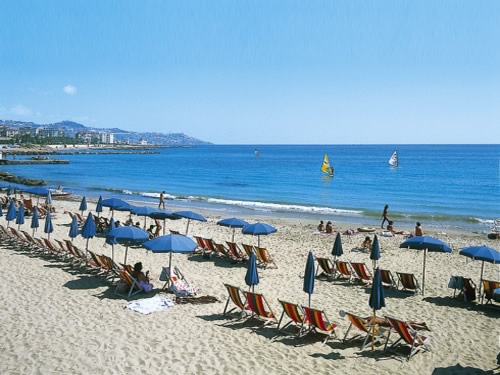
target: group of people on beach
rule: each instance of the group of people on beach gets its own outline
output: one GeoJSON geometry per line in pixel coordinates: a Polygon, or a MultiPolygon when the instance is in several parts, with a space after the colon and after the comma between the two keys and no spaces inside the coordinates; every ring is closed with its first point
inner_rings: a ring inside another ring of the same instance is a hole
{"type": "Polygon", "coordinates": [[[333,228],[332,222],[330,221],[327,222],[326,227],[324,224],[323,220],[321,220],[317,228],[319,232],[332,233],[333,233],[334,229],[333,228]]]}
{"type": "MultiPolygon", "coordinates": [[[[389,232],[394,235],[395,234],[408,234],[404,232],[406,231],[396,231],[394,228],[394,221],[390,220],[388,216],[388,214],[389,206],[386,204],[383,211],[382,218],[381,228],[384,229],[384,224],[387,220],[388,226],[385,228],[387,232],[389,232]]],[[[416,222],[416,224],[414,234],[410,234],[410,236],[423,236],[423,231],[420,222],[416,222]]]]}

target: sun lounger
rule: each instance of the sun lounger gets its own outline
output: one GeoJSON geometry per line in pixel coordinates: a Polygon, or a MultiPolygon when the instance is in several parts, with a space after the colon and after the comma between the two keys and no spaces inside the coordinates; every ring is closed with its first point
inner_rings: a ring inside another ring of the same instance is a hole
{"type": "Polygon", "coordinates": [[[391,288],[393,287],[397,287],[397,284],[390,270],[380,269],[381,278],[382,284],[383,286],[391,288]]]}
{"type": "Polygon", "coordinates": [[[245,244],[241,244],[245,252],[247,257],[249,258],[252,251],[254,250],[252,245],[245,244]]]}
{"type": "Polygon", "coordinates": [[[283,308],[283,311],[279,320],[278,325],[278,330],[283,330],[289,326],[289,325],[294,324],[299,330],[296,336],[300,336],[302,332],[302,326],[304,322],[304,314],[302,308],[297,304],[292,303],[283,301],[278,299],[283,308]],[[285,315],[291,320],[286,324],[280,328],[282,322],[285,315]]]}
{"type": "Polygon", "coordinates": [[[335,273],[335,270],[334,265],[331,259],[329,258],[316,257],[316,262],[317,260],[318,266],[316,272],[317,277],[323,276],[323,275],[328,277],[329,278],[333,278],[335,273]],[[319,273],[320,269],[323,272],[319,273]]]}
{"type": "Polygon", "coordinates": [[[218,255],[217,249],[216,249],[213,241],[211,240],[213,239],[203,238],[203,240],[205,244],[206,252],[210,253],[210,256],[214,255],[218,255]]]}
{"type": "Polygon", "coordinates": [[[245,293],[247,301],[247,309],[251,311],[253,317],[257,317],[264,320],[264,324],[257,328],[261,328],[267,325],[273,324],[277,324],[278,322],[275,315],[266,299],[262,294],[246,291],[245,293]]]}
{"type": "Polygon", "coordinates": [[[232,255],[228,249],[222,244],[214,242],[214,245],[217,250],[217,253],[220,254],[221,257],[228,258],[232,258],[232,255]]]}
{"type": "Polygon", "coordinates": [[[351,262],[351,267],[354,272],[354,276],[360,281],[362,282],[369,283],[372,281],[372,276],[370,272],[365,263],[351,262]]]}
{"type": "Polygon", "coordinates": [[[228,284],[224,284],[228,292],[228,298],[222,315],[226,315],[230,313],[235,310],[239,310],[240,314],[240,320],[244,316],[247,309],[246,301],[246,297],[243,291],[238,287],[233,286],[228,284]],[[231,302],[237,307],[233,307],[231,310],[227,310],[230,302],[231,302]]]}
{"type": "Polygon", "coordinates": [[[337,327],[337,325],[331,322],[327,317],[324,311],[308,307],[301,305],[304,312],[304,319],[302,327],[302,331],[306,333],[313,331],[327,335],[323,343],[324,344],[333,335],[337,337],[335,330],[337,327]],[[304,328],[307,324],[308,328],[304,328]]]}
{"type": "Polygon", "coordinates": [[[271,256],[270,255],[267,249],[262,247],[254,247],[256,253],[258,265],[260,265],[266,268],[269,266],[273,265],[275,267],[273,268],[278,268],[275,262],[271,256]]]}
{"type": "Polygon", "coordinates": [[[232,242],[226,241],[227,244],[230,252],[233,259],[241,261],[245,261],[246,259],[244,255],[237,245],[236,243],[232,242]]]}
{"type": "Polygon", "coordinates": [[[386,342],[385,346],[385,350],[390,350],[396,347],[400,343],[404,345],[410,346],[410,352],[407,359],[408,360],[422,349],[430,351],[429,347],[427,346],[430,340],[428,336],[420,335],[411,327],[410,323],[390,317],[386,316],[386,318],[389,322],[391,326],[386,342]],[[388,341],[389,343],[390,336],[393,331],[399,335],[399,338],[387,349],[388,341]]]}
{"type": "Polygon", "coordinates": [[[337,260],[336,262],[335,260],[336,273],[338,272],[337,278],[347,278],[349,283],[350,283],[351,277],[352,277],[351,268],[349,262],[341,261],[337,260]]]}
{"type": "Polygon", "coordinates": [[[172,271],[167,267],[163,267],[162,274],[165,274],[168,278],[162,289],[168,286],[171,291],[178,297],[192,297],[196,295],[198,291],[198,288],[191,286],[184,276],[176,266],[172,271]]]}
{"type": "Polygon", "coordinates": [[[384,342],[386,339],[386,335],[388,332],[386,329],[377,325],[373,326],[369,321],[351,313],[345,312],[346,317],[350,323],[349,327],[344,337],[343,342],[349,342],[354,340],[365,335],[364,340],[361,349],[363,349],[367,346],[371,344],[370,338],[374,335],[374,341],[379,342],[384,342]],[[353,326],[362,332],[355,335],[348,339],[347,338],[350,331],[353,326]]]}
{"type": "Polygon", "coordinates": [[[126,271],[120,271],[119,275],[121,282],[118,283],[115,289],[115,294],[121,296],[126,296],[128,299],[133,296],[143,291],[139,286],[137,280],[126,271]],[[125,288],[126,294],[120,293],[120,288],[125,288]]]}
{"type": "Polygon", "coordinates": [[[398,288],[400,284],[401,286],[403,291],[408,291],[406,290],[413,291],[416,295],[417,291],[421,290],[418,282],[414,275],[415,274],[406,273],[396,272],[399,280],[398,284],[398,288]]]}
{"type": "Polygon", "coordinates": [[[482,303],[485,297],[486,299],[486,303],[492,304],[494,299],[494,290],[500,287],[500,282],[498,281],[486,280],[482,280],[483,286],[483,295],[481,301],[482,303]]]}
{"type": "Polygon", "coordinates": [[[197,254],[202,254],[202,255],[208,250],[202,237],[198,236],[193,236],[194,240],[195,239],[198,246],[194,253],[197,254]]]}

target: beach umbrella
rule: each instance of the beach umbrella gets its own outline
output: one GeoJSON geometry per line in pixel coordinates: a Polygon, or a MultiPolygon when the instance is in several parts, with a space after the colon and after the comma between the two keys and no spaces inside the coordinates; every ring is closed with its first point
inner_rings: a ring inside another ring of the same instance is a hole
{"type": "Polygon", "coordinates": [[[37,205],[39,202],[39,200],[41,196],[43,197],[47,197],[49,193],[49,189],[45,187],[42,187],[39,186],[35,187],[31,187],[23,189],[23,191],[30,194],[31,195],[36,195],[37,197],[37,205]]]}
{"type": "Polygon", "coordinates": [[[277,232],[277,229],[270,225],[269,224],[257,222],[253,224],[249,224],[243,227],[242,232],[244,234],[250,234],[255,236],[256,234],[258,237],[258,247],[260,247],[260,235],[266,235],[277,232]]]}
{"type": "Polygon", "coordinates": [[[51,216],[51,212],[49,211],[45,219],[44,232],[45,233],[48,235],[48,239],[50,239],[50,233],[52,233],[54,229],[52,223],[51,216]]]}
{"type": "Polygon", "coordinates": [[[343,256],[343,249],[342,244],[341,237],[340,233],[337,233],[332,250],[332,252],[331,252],[334,257],[334,263],[336,260],[336,258],[341,256],[342,254],[343,256]]]}
{"type": "Polygon", "coordinates": [[[109,232],[106,236],[106,242],[109,244],[123,244],[126,248],[124,260],[125,265],[127,261],[128,247],[131,246],[137,246],[142,244],[149,239],[149,233],[140,228],[133,226],[122,226],[114,229],[109,232]]]}
{"type": "Polygon", "coordinates": [[[375,325],[376,317],[376,311],[381,309],[381,308],[385,307],[385,299],[380,269],[376,268],[371,289],[369,301],[369,306],[373,309],[372,340],[372,350],[373,352],[375,331],[376,323],[375,325]]]}
{"type": "MultiPolygon", "coordinates": [[[[109,234],[110,232],[116,228],[117,228],[113,217],[111,220],[110,219],[108,227],[106,230],[106,234],[109,234]]],[[[112,259],[114,262],[114,245],[115,243],[113,239],[111,237],[109,241],[106,237],[106,243],[111,244],[112,248],[112,259]]]]}
{"type": "Polygon", "coordinates": [[[38,208],[36,207],[34,207],[31,222],[31,227],[33,230],[33,236],[35,235],[35,231],[39,228],[39,221],[38,208]]]}
{"type": "Polygon", "coordinates": [[[155,211],[150,214],[149,213],[149,217],[154,219],[163,220],[163,234],[165,234],[166,228],[166,224],[165,219],[177,220],[181,218],[177,216],[172,212],[167,210],[163,210],[157,209],[155,211]]]}
{"type": "Polygon", "coordinates": [[[234,217],[233,218],[229,218],[223,219],[217,222],[217,225],[225,226],[233,229],[232,242],[234,242],[235,230],[237,228],[242,228],[249,224],[245,221],[234,217]]]}
{"type": "MultiPolygon", "coordinates": [[[[145,242],[143,246],[154,253],[169,253],[169,269],[171,273],[171,269],[172,270],[171,266],[172,262],[172,253],[191,253],[197,248],[197,244],[191,239],[183,235],[170,234],[162,236],[156,238],[145,242]]],[[[166,282],[169,283],[169,280],[166,282]]]]}
{"type": "Polygon", "coordinates": [[[97,233],[96,226],[92,213],[90,212],[82,228],[81,234],[86,240],[86,249],[88,252],[88,247],[90,238],[93,238],[96,234],[97,233]]]}
{"type": "Polygon", "coordinates": [[[173,213],[175,215],[182,218],[187,218],[188,220],[186,230],[186,234],[187,236],[188,232],[190,220],[194,220],[204,222],[208,221],[207,220],[206,218],[199,214],[191,211],[177,211],[173,213]]]}
{"type": "Polygon", "coordinates": [[[129,210],[130,205],[126,202],[120,199],[116,198],[108,198],[110,199],[105,199],[101,201],[101,205],[104,207],[109,207],[111,211],[113,218],[114,212],[114,210],[121,211],[125,211],[129,210]]]}
{"type": "Polygon", "coordinates": [[[84,195],[83,197],[80,204],[79,208],[79,212],[80,210],[83,217],[83,212],[87,210],[87,205],[86,198],[84,195]]]}
{"type": "Polygon", "coordinates": [[[422,283],[422,295],[424,295],[425,285],[425,280],[426,258],[428,251],[432,252],[436,252],[451,253],[452,251],[449,245],[442,241],[438,239],[428,236],[414,236],[401,243],[399,247],[417,250],[424,250],[423,272],[422,283]]]}
{"type": "Polygon", "coordinates": [[[146,206],[141,206],[143,207],[133,207],[132,211],[130,212],[138,216],[144,216],[144,229],[146,229],[146,219],[150,214],[156,212],[154,211],[158,211],[154,208],[146,206]]]}
{"type": "Polygon", "coordinates": [[[50,190],[48,190],[47,193],[45,201],[46,205],[50,206],[52,203],[52,199],[50,190]]]}
{"type": "Polygon", "coordinates": [[[10,202],[6,216],[7,224],[7,228],[9,227],[10,221],[15,220],[17,216],[17,213],[15,205],[14,200],[11,200],[10,202]]]}
{"type": "Polygon", "coordinates": [[[381,256],[379,243],[377,235],[375,235],[374,238],[370,254],[370,258],[373,262],[373,269],[375,270],[377,267],[377,262],[380,258],[381,256]]]}
{"type": "Polygon", "coordinates": [[[304,278],[303,291],[307,293],[309,296],[309,308],[311,305],[311,294],[312,296],[314,290],[315,276],[315,262],[314,257],[311,250],[310,250],[307,260],[305,269],[304,278]]]}
{"type": "Polygon", "coordinates": [[[99,218],[101,212],[103,211],[102,202],[102,196],[99,196],[98,202],[97,203],[95,212],[96,211],[98,215],[99,218]]]}
{"type": "Polygon", "coordinates": [[[245,283],[249,286],[249,290],[252,289],[252,293],[254,290],[254,286],[259,284],[259,275],[258,277],[257,267],[256,256],[254,251],[253,250],[250,254],[248,262],[247,270],[245,278],[245,283]]]}
{"type": "Polygon", "coordinates": [[[69,232],[69,236],[72,240],[72,242],[74,238],[78,236],[79,232],[77,217],[75,215],[72,217],[72,221],[71,223],[69,232]]]}
{"type": "Polygon", "coordinates": [[[25,212],[23,203],[21,203],[19,208],[17,211],[16,220],[16,224],[18,224],[18,230],[20,230],[20,226],[25,223],[25,212]]]}
{"type": "Polygon", "coordinates": [[[479,289],[479,296],[481,296],[482,282],[483,278],[484,266],[484,262],[487,262],[495,264],[500,264],[500,252],[495,249],[485,246],[473,246],[469,247],[466,247],[460,250],[459,254],[473,259],[474,260],[478,260],[482,261],[480,278],[479,289]]]}

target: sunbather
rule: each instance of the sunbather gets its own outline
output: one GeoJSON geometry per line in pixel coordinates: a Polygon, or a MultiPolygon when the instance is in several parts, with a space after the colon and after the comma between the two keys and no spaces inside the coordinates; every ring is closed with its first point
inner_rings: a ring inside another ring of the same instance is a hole
{"type": "Polygon", "coordinates": [[[139,262],[134,265],[134,269],[132,273],[132,275],[137,281],[140,288],[146,292],[150,292],[153,288],[153,286],[150,282],[149,275],[149,271],[147,271],[145,275],[142,271],[143,266],[141,262],[139,262]]]}

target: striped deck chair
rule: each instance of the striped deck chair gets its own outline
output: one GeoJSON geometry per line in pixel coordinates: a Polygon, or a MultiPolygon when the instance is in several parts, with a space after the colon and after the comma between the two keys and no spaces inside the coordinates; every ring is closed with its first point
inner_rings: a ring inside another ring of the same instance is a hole
{"type": "Polygon", "coordinates": [[[392,349],[401,342],[405,345],[410,346],[410,352],[407,359],[409,361],[411,357],[417,353],[422,349],[426,350],[431,351],[427,345],[431,339],[426,336],[420,335],[411,327],[410,323],[390,317],[386,316],[386,318],[389,322],[391,326],[386,342],[384,350],[390,350],[392,349]],[[387,345],[389,341],[392,330],[399,334],[399,338],[387,349],[387,345]]]}
{"type": "Polygon", "coordinates": [[[198,236],[193,236],[194,240],[195,239],[198,246],[194,253],[195,254],[201,254],[203,255],[207,249],[206,248],[205,242],[204,242],[202,237],[198,236]]]}
{"type": "Polygon", "coordinates": [[[209,252],[210,256],[214,255],[219,255],[217,250],[212,239],[204,238],[203,239],[203,240],[205,244],[206,251],[209,252]]]}
{"type": "Polygon", "coordinates": [[[99,274],[104,271],[105,273],[105,267],[101,264],[102,262],[98,255],[93,252],[89,250],[88,249],[88,253],[90,256],[90,261],[86,264],[92,268],[90,269],[96,270],[98,274],[99,274]]]}
{"type": "Polygon", "coordinates": [[[227,244],[232,258],[236,260],[242,261],[246,260],[242,252],[239,248],[236,243],[232,242],[226,241],[227,244]]]}
{"type": "Polygon", "coordinates": [[[392,288],[393,287],[397,287],[397,283],[396,283],[394,278],[390,270],[380,269],[381,275],[382,285],[386,287],[392,288]]]}
{"type": "Polygon", "coordinates": [[[253,247],[252,245],[244,244],[243,243],[241,244],[245,252],[247,257],[250,257],[251,252],[253,251],[253,247]]]}
{"type": "Polygon", "coordinates": [[[350,324],[343,339],[343,342],[346,343],[354,340],[365,335],[364,340],[361,346],[361,350],[362,349],[371,344],[371,340],[369,340],[372,336],[372,329],[375,334],[374,340],[377,342],[384,342],[386,339],[386,334],[389,331],[384,328],[377,326],[373,327],[370,322],[358,316],[351,313],[345,312],[346,316],[350,324]],[[347,338],[350,331],[353,326],[362,332],[355,335],[348,339],[347,338]]]}
{"type": "Polygon", "coordinates": [[[119,292],[120,284],[121,283],[118,283],[115,289],[115,295],[124,296],[128,299],[133,296],[143,291],[139,288],[137,280],[127,272],[125,271],[120,271],[119,276],[120,278],[127,286],[128,291],[127,294],[123,294],[119,292]]]}
{"type": "Polygon", "coordinates": [[[254,247],[259,265],[262,265],[265,269],[269,266],[274,265],[275,268],[278,268],[275,262],[271,256],[270,255],[267,249],[262,247],[254,247]]]}
{"type": "Polygon", "coordinates": [[[355,262],[351,262],[351,267],[354,272],[354,276],[360,281],[362,282],[369,283],[372,281],[372,276],[370,272],[365,263],[355,262]]]}
{"type": "Polygon", "coordinates": [[[400,283],[403,291],[408,291],[406,290],[413,291],[416,295],[418,290],[421,290],[418,282],[414,275],[415,274],[396,272],[399,280],[398,285],[399,288],[400,283]]]}
{"type": "Polygon", "coordinates": [[[44,237],[43,242],[45,243],[45,247],[49,250],[49,252],[56,256],[64,256],[64,252],[55,245],[52,241],[53,240],[45,239],[44,237]]]}
{"type": "Polygon", "coordinates": [[[334,276],[335,270],[334,265],[331,259],[329,258],[316,257],[316,262],[317,260],[318,266],[316,272],[317,277],[323,276],[324,275],[328,277],[329,278],[333,278],[334,276]],[[320,274],[319,272],[320,268],[322,272],[320,274]]]}
{"type": "Polygon", "coordinates": [[[482,280],[483,286],[483,295],[481,299],[481,304],[483,301],[485,297],[486,299],[486,303],[493,304],[493,297],[494,291],[495,289],[500,287],[500,281],[482,280]]]}
{"type": "Polygon", "coordinates": [[[133,266],[131,265],[124,264],[120,263],[120,265],[124,271],[129,272],[127,273],[132,274],[133,272],[133,266]]]}
{"type": "Polygon", "coordinates": [[[278,323],[278,330],[283,330],[291,324],[295,324],[299,328],[299,332],[296,334],[299,338],[302,333],[302,326],[304,322],[304,314],[300,306],[297,304],[292,303],[283,301],[278,299],[283,308],[283,311],[281,315],[280,319],[278,323]],[[280,328],[282,322],[285,315],[291,320],[286,324],[280,328]]]}
{"type": "Polygon", "coordinates": [[[246,297],[242,297],[242,295],[245,296],[243,291],[238,287],[233,286],[228,284],[224,284],[228,292],[228,298],[222,315],[226,315],[237,309],[240,310],[240,320],[245,314],[245,310],[247,310],[246,297]],[[227,310],[230,301],[236,306],[230,310],[227,310]]]}
{"type": "Polygon", "coordinates": [[[338,326],[335,324],[330,322],[326,315],[324,311],[308,307],[301,305],[304,312],[304,319],[302,327],[302,332],[308,333],[314,331],[325,334],[327,336],[323,342],[324,345],[333,334],[337,338],[335,330],[338,326]],[[304,329],[305,324],[309,326],[309,329],[304,329]]]}
{"type": "Polygon", "coordinates": [[[245,292],[247,303],[247,309],[252,312],[252,317],[256,317],[260,318],[264,320],[264,324],[258,327],[257,330],[267,325],[274,324],[278,323],[277,319],[269,304],[265,298],[262,294],[248,291],[245,292]]]}
{"type": "Polygon", "coordinates": [[[232,254],[230,252],[224,245],[219,243],[213,242],[216,249],[217,249],[217,253],[226,258],[232,258],[232,254]]]}
{"type": "Polygon", "coordinates": [[[340,274],[336,277],[339,278],[347,278],[349,283],[351,279],[352,275],[351,268],[349,262],[336,260],[335,263],[336,271],[340,274]]]}

